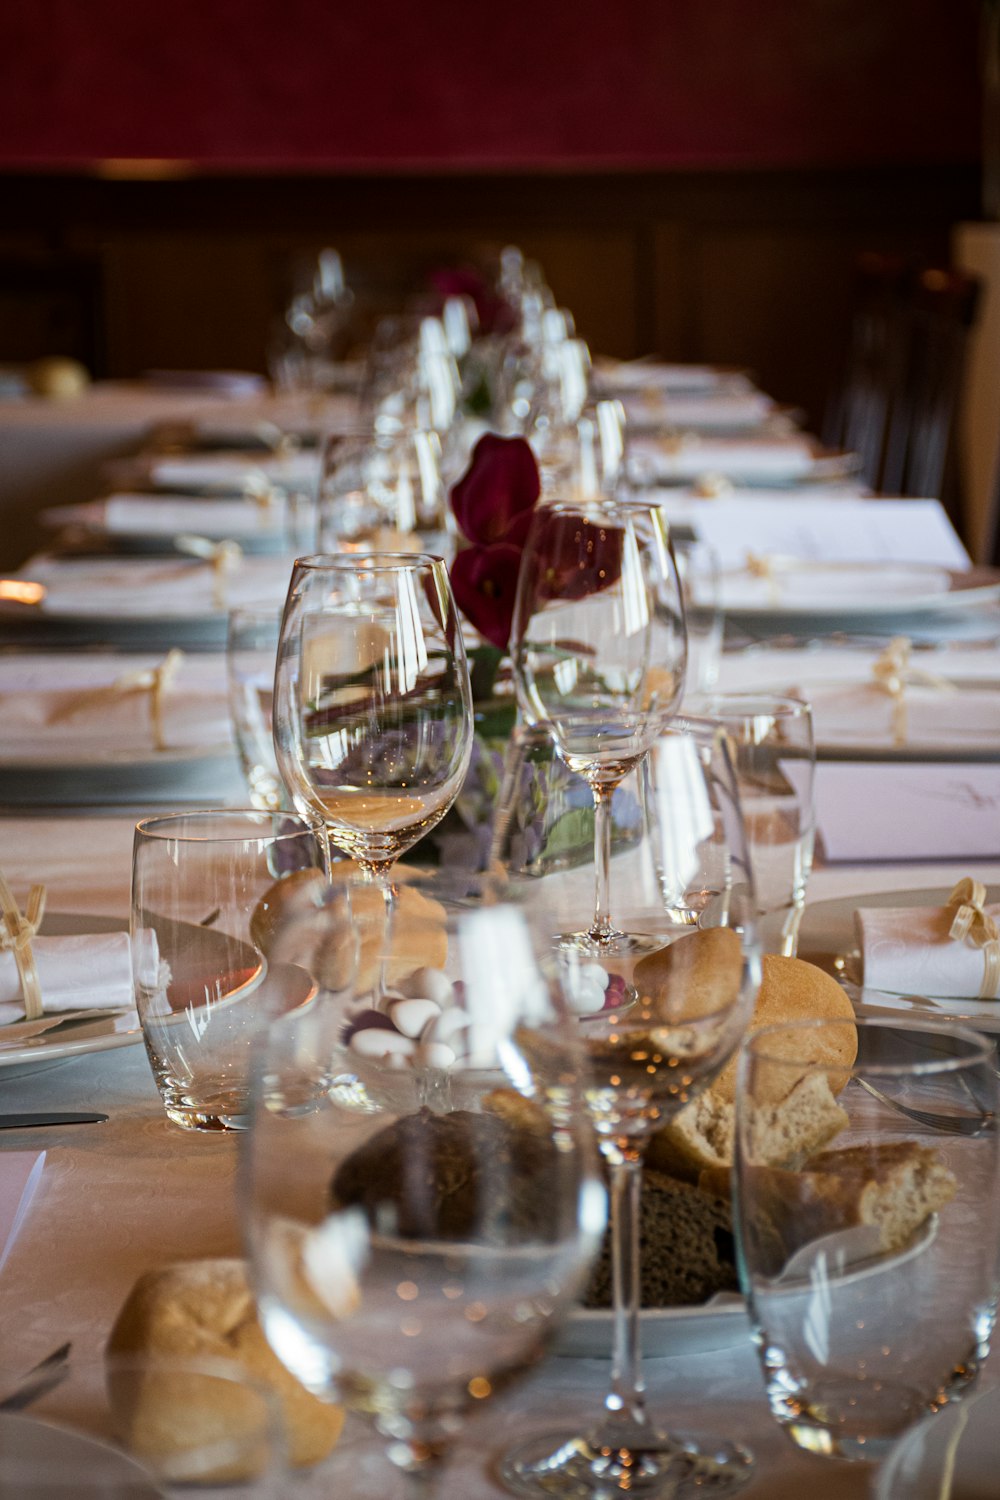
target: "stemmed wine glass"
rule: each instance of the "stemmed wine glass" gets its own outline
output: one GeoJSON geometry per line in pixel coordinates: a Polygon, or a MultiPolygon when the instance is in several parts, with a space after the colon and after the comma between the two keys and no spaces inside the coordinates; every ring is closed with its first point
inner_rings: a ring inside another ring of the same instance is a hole
{"type": "MultiPolygon", "coordinates": [[[[585,1095],[608,1172],[611,1198],[612,1373],[602,1415],[575,1428],[536,1435],[504,1455],[500,1472],[509,1490],[520,1496],[650,1500],[687,1493],[688,1481],[719,1493],[743,1484],[752,1472],[751,1454],[727,1440],[661,1431],[646,1408],[641,1372],[639,1199],[643,1188],[643,1152],[654,1133],[667,1127],[712,1084],[741,1038],[750,1018],[761,972],[752,881],[733,770],[724,738],[667,730],[649,752],[646,825],[642,843],[621,855],[630,923],[654,944],[638,960],[618,955],[597,960],[555,936],[579,889],[571,874],[547,877],[535,884],[533,918],[549,932],[550,962],[558,972],[586,1052],[585,1095]]],[[[724,1088],[711,1108],[733,1111],[724,1088]]]]}
{"type": "Polygon", "coordinates": [[[295,562],[281,625],[275,681],[274,734],[278,765],[296,808],[321,815],[332,842],[357,862],[368,879],[381,887],[389,914],[394,900],[389,874],[396,860],[440,821],[458,797],[470,760],[473,730],[471,690],[465,648],[444,561],[426,554],[377,553],[354,556],[310,556],[295,562]]]}
{"type": "Polygon", "coordinates": [[[488,900],[464,910],[427,897],[425,921],[387,938],[380,907],[347,910],[356,891],[346,881],[315,900],[303,890],[275,939],[271,962],[290,961],[311,975],[312,999],[275,1019],[261,1039],[253,1091],[253,1121],[242,1167],[241,1208],[262,1325],[277,1355],[310,1390],[371,1420],[384,1441],[384,1455],[342,1450],[322,1472],[330,1494],[386,1494],[385,1457],[401,1472],[407,1497],[423,1500],[438,1492],[439,1475],[467,1418],[540,1358],[582,1292],[606,1222],[606,1201],[593,1134],[582,1099],[578,1037],[556,986],[542,977],[523,910],[488,900]],[[359,940],[375,964],[394,976],[393,1025],[373,1020],[370,979],[360,981],[351,946],[359,940]],[[436,1078],[434,1110],[422,1105],[429,1073],[436,1078]]]}
{"type": "Polygon", "coordinates": [[[588,781],[594,797],[596,890],[594,918],[588,930],[566,940],[600,957],[640,950],[645,939],[616,929],[610,914],[611,805],[615,789],[641,761],[675,711],[683,686],[686,658],[686,634],[680,584],[663,511],[643,502],[599,498],[574,502],[552,501],[535,511],[523,552],[513,619],[511,643],[518,702],[527,723],[547,729],[564,763],[588,781]]]}

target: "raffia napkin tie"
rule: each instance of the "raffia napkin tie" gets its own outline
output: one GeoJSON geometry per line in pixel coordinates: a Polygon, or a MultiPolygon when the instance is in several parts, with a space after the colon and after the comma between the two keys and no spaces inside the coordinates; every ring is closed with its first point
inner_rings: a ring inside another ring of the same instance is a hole
{"type": "Polygon", "coordinates": [[[750,577],[762,579],[767,582],[769,602],[777,607],[781,601],[775,559],[749,551],[746,554],[745,564],[746,570],[750,577]]]}
{"type": "Polygon", "coordinates": [[[174,544],[180,551],[209,563],[213,570],[213,605],[218,609],[225,609],[228,579],[231,574],[238,570],[244,554],[238,543],[230,539],[214,542],[207,538],[182,533],[174,539],[174,544]]]}
{"type": "Polygon", "coordinates": [[[996,999],[1000,993],[1000,930],[995,920],[985,909],[987,891],[982,883],[969,876],[956,884],[949,897],[947,907],[956,909],[948,935],[953,940],[979,949],[983,952],[984,971],[977,999],[996,999]]]}
{"type": "Polygon", "coordinates": [[[134,694],[148,694],[154,748],[158,753],[167,750],[164,726],[164,699],[184,658],[184,652],[174,647],[157,667],[135,670],[121,675],[110,684],[83,691],[62,704],[48,716],[48,724],[61,722],[84,710],[100,706],[134,694]]]}
{"type": "Polygon", "coordinates": [[[888,695],[892,701],[892,730],[894,745],[900,746],[906,745],[908,734],[908,715],[906,692],[907,686],[923,686],[946,692],[954,691],[954,685],[944,678],[911,666],[912,642],[908,637],[894,637],[875,660],[871,669],[876,688],[888,695]]]}
{"type": "Polygon", "coordinates": [[[26,1020],[36,1020],[43,1014],[42,994],[31,940],[37,935],[43,917],[46,899],[45,885],[32,885],[24,913],[22,913],[6,879],[0,870],[0,952],[12,951],[20,979],[26,1020]]]}

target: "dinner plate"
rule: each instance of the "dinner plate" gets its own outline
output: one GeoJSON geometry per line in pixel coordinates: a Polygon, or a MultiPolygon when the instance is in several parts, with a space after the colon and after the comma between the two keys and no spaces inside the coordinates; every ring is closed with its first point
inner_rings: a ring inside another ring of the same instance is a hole
{"type": "Polygon", "coordinates": [[[76,1493],[96,1496],[106,1493],[134,1500],[163,1500],[163,1492],[151,1480],[147,1471],[132,1458],[106,1443],[54,1423],[19,1414],[0,1414],[0,1484],[11,1496],[19,1492],[19,1480],[24,1486],[24,1493],[41,1500],[48,1496],[55,1500],[76,1493]],[[79,1476],[79,1491],[69,1483],[74,1475],[79,1476]],[[51,1486],[42,1481],[50,1475],[51,1486]]]}
{"type": "Polygon", "coordinates": [[[813,625],[828,623],[835,629],[948,611],[971,609],[1000,598],[1000,573],[988,568],[953,571],[931,565],[892,563],[816,563],[791,559],[766,559],[764,576],[757,576],[748,568],[726,570],[721,576],[721,605],[728,619],[748,625],[779,625],[782,629],[797,621],[813,625]]]}
{"type": "Polygon", "coordinates": [[[817,758],[829,760],[992,762],[1000,758],[1000,680],[979,678],[941,679],[940,685],[910,684],[905,689],[905,741],[896,744],[894,737],[895,701],[872,679],[811,682],[807,678],[797,678],[787,689],[811,702],[817,758]]]}
{"type": "Polygon", "coordinates": [[[1000,1388],[995,1388],[971,1394],[921,1421],[895,1445],[881,1466],[874,1487],[875,1500],[972,1500],[995,1500],[998,1492],[997,1429],[1000,1424],[1000,1388]]]}
{"type": "MultiPolygon", "coordinates": [[[[642,1350],[644,1357],[666,1357],[706,1352],[745,1344],[750,1338],[750,1325],[743,1298],[726,1293],[701,1306],[643,1310],[642,1316],[642,1350]]],[[[554,1351],[561,1356],[610,1358],[612,1351],[612,1317],[609,1311],[577,1309],[562,1330],[554,1351]]]]}
{"type": "Polygon", "coordinates": [[[143,803],[223,802],[246,800],[246,789],[233,748],[228,742],[212,746],[182,746],[162,751],[110,744],[85,748],[74,742],[70,731],[61,747],[32,746],[30,741],[0,743],[0,806],[83,806],[143,803]]]}
{"type": "MultiPolygon", "coordinates": [[[[800,957],[834,974],[844,985],[859,1015],[907,1014],[968,1023],[981,1031],[1000,1035],[1000,1002],[974,999],[946,999],[904,994],[870,988],[859,983],[860,959],[854,926],[854,913],[858,908],[941,906],[947,902],[951,888],[875,892],[807,904],[800,926],[798,952],[800,957]]],[[[989,903],[1000,899],[1000,891],[987,892],[989,903]]]]}
{"type": "MultiPolygon", "coordinates": [[[[105,1020],[106,1029],[95,1034],[93,1029],[99,1022],[99,1017],[65,1027],[54,1033],[48,1032],[19,1047],[0,1047],[0,1068],[5,1076],[20,1076],[44,1070],[58,1063],[83,1055],[97,1053],[137,1043],[143,1038],[136,1011],[127,1011],[105,1020]]],[[[45,912],[40,933],[51,936],[69,936],[122,931],[129,925],[121,919],[102,916],[45,912]]],[[[0,1044],[4,1038],[0,1027],[0,1044]]]]}

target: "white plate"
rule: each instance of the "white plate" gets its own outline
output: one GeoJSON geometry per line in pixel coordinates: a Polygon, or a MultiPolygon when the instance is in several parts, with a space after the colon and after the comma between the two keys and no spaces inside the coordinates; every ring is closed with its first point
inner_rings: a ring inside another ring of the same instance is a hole
{"type": "Polygon", "coordinates": [[[209,747],[187,746],[162,751],[110,745],[83,750],[69,735],[63,747],[32,747],[24,743],[0,744],[0,807],[117,805],[246,800],[246,789],[232,745],[224,744],[209,747]]]}
{"type": "MultiPolygon", "coordinates": [[[[849,977],[861,970],[854,925],[854,912],[860,908],[945,905],[951,889],[932,889],[877,892],[807,904],[800,927],[798,952],[800,957],[838,975],[861,1016],[900,1012],[943,1020],[966,1021],[980,1031],[1000,1034],[1000,1002],[972,999],[949,999],[897,994],[858,985],[849,977]]],[[[997,901],[1000,893],[993,891],[986,896],[989,902],[997,901]]]]}
{"type": "MultiPolygon", "coordinates": [[[[145,1469],[133,1459],[107,1444],[56,1424],[19,1414],[0,1414],[0,1470],[12,1468],[10,1495],[16,1494],[15,1485],[20,1469],[37,1484],[40,1476],[48,1471],[68,1481],[74,1473],[87,1479],[86,1491],[81,1487],[79,1493],[98,1494],[98,1480],[108,1486],[109,1493],[127,1495],[130,1500],[162,1500],[162,1491],[154,1485],[145,1469]]],[[[49,1493],[54,1500],[64,1499],[76,1491],[68,1485],[54,1480],[51,1489],[32,1488],[31,1493],[40,1500],[49,1493]]]]}
{"type": "MultiPolygon", "coordinates": [[[[743,1299],[734,1295],[726,1295],[701,1306],[645,1310],[642,1315],[642,1352],[645,1357],[665,1357],[697,1353],[733,1347],[746,1343],[750,1336],[750,1324],[743,1299]]],[[[562,1356],[609,1358],[612,1351],[611,1312],[579,1309],[573,1314],[564,1328],[555,1347],[555,1352],[562,1356]]]]}
{"type": "Polygon", "coordinates": [[[915,684],[907,686],[905,694],[906,720],[904,744],[893,742],[894,701],[871,679],[812,682],[798,677],[790,687],[812,704],[817,757],[828,760],[992,762],[1000,758],[1000,679],[954,679],[947,688],[915,684]]]}
{"type": "MultiPolygon", "coordinates": [[[[143,1038],[137,1015],[134,1011],[124,1013],[107,1021],[108,1030],[98,1035],[77,1035],[75,1027],[43,1034],[32,1042],[20,1047],[0,1049],[0,1069],[6,1074],[20,1076],[43,1070],[57,1063],[81,1056],[135,1044],[143,1038]]],[[[123,931],[128,923],[120,919],[89,915],[45,913],[41,928],[43,935],[68,936],[91,933],[123,931]]],[[[0,1027],[0,1041],[4,1031],[0,1027]]]]}
{"type": "Polygon", "coordinates": [[[755,577],[746,569],[724,571],[721,580],[722,606],[727,617],[738,623],[763,625],[799,621],[815,624],[829,621],[842,628],[869,620],[903,619],[907,616],[973,608],[1000,597],[1000,574],[986,568],[957,571],[917,564],[813,563],[777,560],[772,577],[755,577]]]}
{"type": "Polygon", "coordinates": [[[897,1443],[881,1466],[874,1488],[874,1500],[951,1500],[996,1500],[999,1489],[997,1428],[1000,1423],[1000,1389],[994,1388],[968,1396],[922,1421],[897,1443]]]}

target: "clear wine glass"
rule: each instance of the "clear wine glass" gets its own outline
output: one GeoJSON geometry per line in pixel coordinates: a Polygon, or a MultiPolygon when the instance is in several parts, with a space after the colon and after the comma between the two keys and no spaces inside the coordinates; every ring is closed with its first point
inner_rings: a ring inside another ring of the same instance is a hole
{"type": "Polygon", "coordinates": [[[380,885],[390,914],[393,896],[389,874],[396,860],[438,824],[456,800],[468,767],[474,735],[471,690],[464,642],[444,562],[428,554],[376,553],[344,557],[316,555],[295,562],[282,621],[275,681],[274,732],[278,765],[296,808],[321,815],[332,843],[358,863],[368,879],[380,885]]]}
{"type": "Polygon", "coordinates": [[[359,1455],[355,1444],[323,1468],[330,1495],[385,1494],[386,1455],[411,1500],[447,1493],[439,1477],[468,1417],[541,1357],[584,1287],[606,1220],[606,1202],[592,1130],[581,1098],[579,1041],[556,986],[545,982],[536,960],[523,910],[502,903],[458,910],[425,894],[422,922],[399,923],[387,941],[380,911],[346,883],[312,911],[293,915],[277,938],[272,961],[290,957],[313,976],[313,999],[276,1020],[262,1038],[254,1085],[254,1116],[240,1182],[242,1213],[261,1321],[276,1354],[310,1390],[371,1420],[384,1442],[384,1454],[359,1455]],[[372,967],[390,974],[390,1013],[372,1011],[372,967]],[[353,983],[359,935],[363,978],[353,983]],[[361,911],[342,909],[359,894],[361,911]]]}
{"type": "Polygon", "coordinates": [[[680,583],[663,512],[641,501],[598,499],[547,503],[535,511],[522,556],[511,641],[518,702],[527,723],[547,729],[564,763],[587,780],[593,793],[595,814],[595,912],[589,928],[566,939],[597,956],[637,951],[646,940],[616,928],[610,914],[611,801],[616,787],[641,761],[675,711],[683,686],[686,661],[686,634],[680,583]]]}
{"type": "Polygon", "coordinates": [[[646,1407],[641,1369],[641,1268],[639,1231],[644,1151],[651,1139],[710,1086],[734,1051],[749,1021],[760,976],[753,888],[733,770],[724,740],[668,729],[650,750],[645,831],[642,842],[621,855],[630,927],[646,933],[655,945],[640,957],[604,955],[597,959],[555,937],[580,888],[572,873],[536,881],[532,903],[535,924],[547,926],[551,958],[577,1022],[587,1059],[586,1099],[609,1175],[611,1203],[612,1368],[603,1411],[573,1427],[532,1437],[503,1456],[500,1473],[511,1492],[525,1497],[673,1497],[694,1483],[719,1494],[744,1484],[752,1471],[752,1455],[727,1439],[662,1430],[646,1407]]]}

